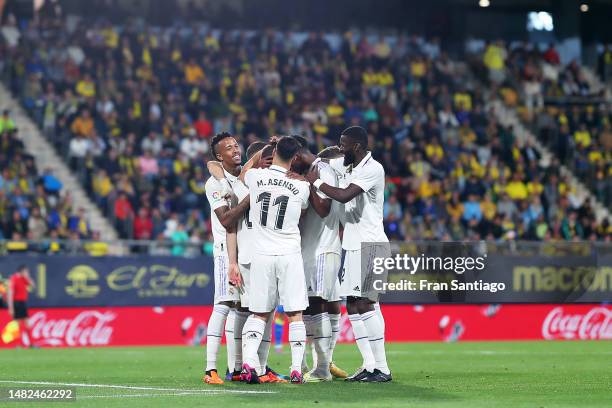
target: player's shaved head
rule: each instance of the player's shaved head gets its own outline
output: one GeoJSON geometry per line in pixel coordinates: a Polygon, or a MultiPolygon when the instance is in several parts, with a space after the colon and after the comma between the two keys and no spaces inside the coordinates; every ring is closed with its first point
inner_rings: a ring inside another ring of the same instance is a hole
{"type": "Polygon", "coordinates": [[[259,151],[265,148],[266,147],[266,143],[261,141],[258,141],[251,143],[246,150],[247,160],[251,159],[253,155],[254,155],[259,151]]]}
{"type": "Polygon", "coordinates": [[[356,144],[359,143],[362,149],[367,149],[368,144],[368,140],[367,131],[363,127],[359,126],[352,126],[345,129],[341,134],[341,135],[345,136],[349,139],[356,144]]]}

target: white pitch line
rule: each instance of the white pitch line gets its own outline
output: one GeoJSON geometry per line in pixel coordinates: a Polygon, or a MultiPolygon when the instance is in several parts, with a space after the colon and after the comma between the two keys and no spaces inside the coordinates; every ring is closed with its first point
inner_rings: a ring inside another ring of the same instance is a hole
{"type": "Polygon", "coordinates": [[[219,393],[253,394],[274,394],[278,392],[274,391],[254,390],[234,390],[220,389],[216,390],[194,389],[166,388],[157,387],[133,386],[106,384],[69,383],[56,382],[36,381],[0,380],[0,383],[22,384],[37,385],[63,386],[70,387],[81,387],[102,388],[125,389],[134,390],[157,391],[186,392],[200,393],[201,394],[218,392],[219,393]]]}
{"type": "Polygon", "coordinates": [[[109,398],[122,398],[145,397],[155,397],[178,396],[183,396],[204,395],[208,396],[215,395],[221,395],[225,393],[221,390],[219,391],[211,391],[206,393],[196,392],[165,393],[153,394],[130,394],[108,395],[94,395],[78,396],[77,399],[86,399],[109,398]]]}
{"type": "MultiPolygon", "coordinates": [[[[387,354],[394,355],[451,355],[449,354],[459,355],[531,355],[535,356],[540,355],[567,355],[566,352],[536,351],[524,351],[478,350],[450,350],[422,351],[414,350],[416,351],[400,350],[391,350],[386,352],[387,354]]],[[[604,351],[600,351],[598,352],[581,352],[576,354],[577,356],[590,355],[605,355],[612,354],[612,352],[604,351]]]]}

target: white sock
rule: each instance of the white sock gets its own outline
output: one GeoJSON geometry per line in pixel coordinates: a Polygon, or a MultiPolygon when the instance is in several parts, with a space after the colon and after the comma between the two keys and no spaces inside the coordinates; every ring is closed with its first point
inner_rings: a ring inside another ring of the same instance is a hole
{"type": "Polygon", "coordinates": [[[377,303],[374,303],[374,308],[377,313],[379,316],[383,326],[383,332],[385,332],[385,322],[384,317],[381,311],[381,308],[379,302],[375,302],[377,303]]]}
{"type": "Polygon", "coordinates": [[[257,369],[259,362],[257,351],[261,343],[266,323],[265,321],[252,315],[246,320],[243,330],[243,362],[252,368],[257,369]]]}
{"type": "Polygon", "coordinates": [[[337,340],[339,336],[340,326],[339,328],[340,322],[340,314],[328,314],[330,322],[331,328],[331,335],[329,353],[328,359],[330,362],[333,361],[333,355],[337,340]]]}
{"type": "Polygon", "coordinates": [[[303,321],[295,321],[289,323],[289,344],[290,342],[292,360],[291,371],[296,371],[301,372],[301,366],[304,354],[306,341],[306,330],[305,325],[303,321]]]}
{"type": "MultiPolygon", "coordinates": [[[[303,315],[303,321],[305,326],[306,334],[307,344],[312,344],[314,333],[314,326],[313,317],[310,315],[303,315]]],[[[309,370],[307,360],[307,354],[308,353],[304,352],[303,360],[301,366],[302,372],[305,372],[309,370]]]]}
{"type": "Polygon", "coordinates": [[[329,352],[331,336],[331,325],[328,313],[322,313],[317,315],[313,316],[314,326],[314,335],[313,340],[316,359],[316,363],[313,362],[313,366],[317,368],[318,371],[329,372],[329,352]]]}
{"type": "Polygon", "coordinates": [[[242,334],[245,323],[247,319],[250,314],[249,312],[236,311],[235,315],[234,326],[235,355],[235,361],[233,369],[235,371],[240,371],[241,369],[243,360],[242,355],[242,334]]]}
{"type": "Polygon", "coordinates": [[[219,305],[214,305],[213,310],[208,323],[207,334],[207,346],[206,355],[207,359],[206,366],[206,371],[211,370],[216,370],[217,356],[219,350],[224,329],[225,322],[230,310],[229,306],[217,304],[219,305]]]}
{"type": "Polygon", "coordinates": [[[370,344],[375,360],[376,368],[386,374],[390,373],[387,363],[385,350],[384,333],[384,324],[379,315],[376,311],[369,311],[369,312],[362,314],[362,320],[367,330],[370,344]]]}
{"type": "Polygon", "coordinates": [[[228,369],[232,369],[235,365],[236,354],[235,339],[234,330],[234,326],[236,311],[235,309],[231,309],[227,317],[225,324],[225,334],[227,350],[227,365],[228,369]]]}
{"type": "Polygon", "coordinates": [[[351,323],[356,343],[363,357],[363,366],[366,370],[372,372],[375,368],[375,358],[370,343],[367,330],[362,320],[362,316],[358,314],[349,315],[349,319],[351,323]]]}
{"type": "Polygon", "coordinates": [[[259,375],[264,375],[265,373],[268,359],[271,343],[271,334],[274,318],[273,314],[268,317],[265,328],[261,343],[258,349],[258,357],[259,363],[257,369],[259,375]]]}

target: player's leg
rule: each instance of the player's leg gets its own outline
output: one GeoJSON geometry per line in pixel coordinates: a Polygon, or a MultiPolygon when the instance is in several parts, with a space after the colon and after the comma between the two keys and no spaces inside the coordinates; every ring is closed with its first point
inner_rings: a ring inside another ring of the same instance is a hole
{"type": "Polygon", "coordinates": [[[289,341],[291,349],[291,368],[290,381],[293,383],[303,383],[303,376],[301,370],[301,366],[305,349],[306,339],[306,329],[303,320],[302,313],[308,306],[308,301],[305,277],[300,253],[293,255],[285,255],[277,257],[277,271],[279,302],[283,305],[289,321],[289,341]]]}
{"type": "Polygon", "coordinates": [[[272,326],[274,322],[274,312],[272,312],[268,318],[266,324],[263,335],[262,340],[257,352],[259,361],[259,364],[257,368],[259,375],[264,375],[266,372],[267,363],[271,344],[271,338],[272,326]]]}
{"type": "Polygon", "coordinates": [[[369,373],[373,373],[375,366],[375,357],[369,339],[369,335],[366,327],[362,319],[362,316],[360,312],[362,309],[361,304],[368,301],[360,297],[351,296],[347,298],[347,312],[353,331],[354,337],[363,360],[361,368],[351,376],[346,379],[349,381],[359,381],[369,373]]]}
{"type": "Polygon", "coordinates": [[[236,351],[234,329],[235,320],[236,312],[236,308],[231,308],[226,319],[224,332],[226,341],[227,365],[226,380],[228,380],[228,374],[231,381],[231,373],[228,371],[235,366],[236,351]]]}
{"type": "Polygon", "coordinates": [[[375,310],[379,316],[382,321],[383,325],[383,333],[385,329],[385,322],[384,317],[381,310],[380,304],[379,302],[375,302],[374,305],[373,304],[375,310]]]}
{"type": "Polygon", "coordinates": [[[343,259],[340,276],[340,296],[346,297],[347,301],[347,312],[353,331],[355,341],[362,356],[363,362],[361,368],[351,376],[347,378],[347,381],[359,381],[366,376],[368,372],[372,373],[375,368],[375,358],[369,340],[368,333],[359,310],[362,303],[368,303],[367,299],[362,298],[361,288],[362,284],[361,261],[361,250],[343,250],[343,259]]]}
{"type": "Polygon", "coordinates": [[[211,384],[223,384],[223,380],[218,376],[217,365],[217,358],[224,330],[226,320],[231,308],[232,304],[231,302],[219,302],[213,306],[213,310],[208,322],[207,333],[206,358],[206,364],[204,382],[211,384]]]}
{"type": "Polygon", "coordinates": [[[366,302],[360,303],[360,313],[365,327],[368,334],[368,338],[375,360],[375,368],[372,375],[366,378],[362,381],[377,382],[384,382],[391,381],[391,374],[387,363],[385,347],[384,328],[384,324],[379,314],[374,308],[374,302],[370,300],[366,300],[366,302]]]}
{"type": "Polygon", "coordinates": [[[241,374],[241,380],[250,383],[260,383],[259,376],[256,369],[259,365],[259,358],[257,352],[262,340],[265,329],[266,323],[269,317],[269,313],[263,312],[256,312],[251,309],[252,313],[247,319],[243,331],[243,362],[241,374]]]}
{"type": "Polygon", "coordinates": [[[238,299],[238,293],[229,283],[229,279],[228,268],[229,262],[226,255],[219,255],[214,257],[214,269],[215,297],[213,311],[208,323],[207,334],[206,359],[206,370],[204,378],[204,382],[211,384],[223,384],[223,380],[218,376],[217,367],[217,357],[225,327],[226,320],[231,308],[235,306],[235,303],[238,299]]]}
{"type": "Polygon", "coordinates": [[[276,295],[278,291],[276,282],[275,271],[275,257],[255,254],[252,260],[251,269],[250,292],[258,296],[249,296],[249,309],[252,314],[247,319],[242,333],[243,343],[243,363],[241,375],[242,380],[251,383],[260,383],[256,368],[260,365],[258,351],[263,339],[267,321],[276,303],[276,295]]]}
{"type": "Polygon", "coordinates": [[[31,342],[31,336],[30,336],[28,320],[26,319],[16,319],[19,327],[19,331],[20,343],[22,347],[31,347],[32,343],[31,342]]]}
{"type": "Polygon", "coordinates": [[[275,312],[273,310],[269,315],[263,337],[258,350],[259,363],[258,372],[260,376],[260,381],[263,383],[287,383],[288,381],[284,377],[268,366],[268,360],[271,344],[271,334],[275,316],[275,312]]]}
{"type": "Polygon", "coordinates": [[[327,310],[330,321],[331,330],[330,347],[329,345],[328,359],[330,362],[330,373],[336,378],[341,378],[343,379],[348,377],[348,373],[342,369],[336,366],[333,360],[333,355],[340,331],[341,305],[340,301],[327,302],[327,310]]]}
{"type": "MultiPolygon", "coordinates": [[[[313,326],[312,317],[308,309],[303,312],[302,317],[305,326],[306,332],[306,342],[307,346],[312,344],[314,336],[314,330],[313,326]]],[[[301,368],[302,372],[309,372],[308,357],[308,353],[306,348],[304,354],[302,361],[301,368]]],[[[310,304],[310,297],[309,302],[310,304]]],[[[314,361],[314,355],[313,358],[314,361]]]]}
{"type": "Polygon", "coordinates": [[[30,330],[30,326],[28,318],[28,314],[27,305],[25,301],[18,301],[14,303],[14,307],[13,307],[15,320],[17,320],[20,331],[20,342],[23,347],[33,347],[33,345],[30,330]]]}
{"type": "Polygon", "coordinates": [[[307,311],[310,315],[310,328],[306,326],[307,332],[311,331],[312,335],[312,340],[314,348],[313,363],[313,370],[309,371],[305,376],[306,382],[328,381],[332,379],[331,373],[329,371],[329,350],[331,338],[331,324],[327,312],[326,301],[319,297],[309,297],[309,307],[307,311]]]}
{"type": "Polygon", "coordinates": [[[382,382],[391,381],[391,374],[387,363],[385,347],[385,326],[383,317],[379,310],[376,310],[375,306],[378,302],[379,293],[373,289],[372,280],[373,282],[372,260],[377,257],[386,257],[390,256],[390,249],[384,245],[374,245],[366,249],[369,253],[362,257],[362,262],[367,262],[363,275],[362,291],[364,298],[368,300],[359,304],[360,313],[368,334],[368,338],[375,358],[375,367],[374,374],[363,381],[382,382]]]}
{"type": "Polygon", "coordinates": [[[242,369],[243,360],[242,341],[242,334],[245,323],[250,314],[248,307],[249,303],[250,283],[250,264],[241,264],[239,266],[243,284],[240,290],[240,303],[235,315],[233,332],[234,330],[235,353],[234,366],[229,369],[233,369],[232,377],[232,381],[240,381],[240,373],[242,369]]]}
{"type": "Polygon", "coordinates": [[[328,354],[327,358],[329,362],[330,373],[337,378],[345,378],[349,376],[345,371],[337,367],[333,362],[333,353],[338,336],[340,331],[339,327],[341,311],[340,300],[340,286],[338,276],[338,272],[340,268],[341,258],[339,254],[335,253],[324,253],[322,263],[323,274],[322,278],[323,286],[321,289],[321,295],[325,302],[325,308],[330,321],[330,338],[328,354]]]}
{"type": "Polygon", "coordinates": [[[242,368],[243,360],[243,353],[242,349],[243,344],[242,339],[242,333],[247,319],[250,315],[250,311],[241,305],[237,308],[234,321],[234,326],[235,356],[234,366],[231,369],[233,370],[232,377],[232,381],[240,381],[240,373],[242,368]]]}

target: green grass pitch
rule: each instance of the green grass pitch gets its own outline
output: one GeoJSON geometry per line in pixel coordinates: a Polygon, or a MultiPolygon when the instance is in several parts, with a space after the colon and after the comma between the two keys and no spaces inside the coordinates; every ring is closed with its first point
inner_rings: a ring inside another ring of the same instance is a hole
{"type": "MultiPolygon", "coordinates": [[[[419,343],[389,344],[387,350],[395,381],[385,384],[352,384],[336,381],[330,383],[295,385],[287,384],[251,385],[230,383],[222,386],[208,386],[201,382],[204,348],[188,347],[137,347],[115,348],[8,350],[0,350],[0,387],[44,387],[19,382],[46,382],[76,385],[77,403],[8,403],[0,402],[0,406],[20,407],[49,405],[53,407],[220,407],[242,406],[251,408],[264,407],[404,407],[545,407],[612,407],[612,341],[595,342],[478,342],[449,344],[439,343],[419,343]]],[[[337,364],[349,371],[355,370],[361,361],[355,345],[339,345],[334,356],[337,364]]],[[[270,364],[279,371],[288,372],[289,353],[278,354],[271,350],[270,364]]],[[[224,350],[219,365],[225,370],[224,350]]]]}

